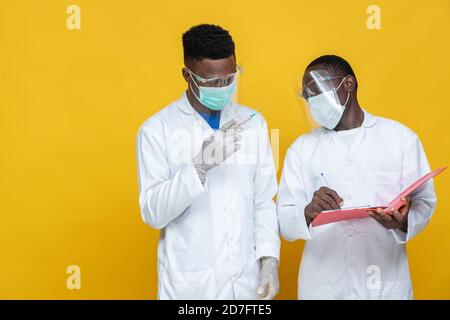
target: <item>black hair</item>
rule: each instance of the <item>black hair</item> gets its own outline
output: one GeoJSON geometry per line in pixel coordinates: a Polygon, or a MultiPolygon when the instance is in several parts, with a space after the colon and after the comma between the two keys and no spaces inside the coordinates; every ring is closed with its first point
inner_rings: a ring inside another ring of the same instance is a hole
{"type": "Polygon", "coordinates": [[[185,60],[194,60],[196,61],[204,59],[212,59],[214,60],[227,58],[235,54],[235,45],[228,31],[217,25],[205,24],[201,24],[191,28],[182,35],[182,40],[185,60]]]}
{"type": "Polygon", "coordinates": [[[346,60],[341,57],[334,55],[324,55],[319,57],[314,60],[308,65],[306,69],[307,69],[313,66],[320,65],[324,65],[337,75],[342,76],[352,75],[355,79],[355,91],[358,85],[355,73],[350,65],[346,60]]]}

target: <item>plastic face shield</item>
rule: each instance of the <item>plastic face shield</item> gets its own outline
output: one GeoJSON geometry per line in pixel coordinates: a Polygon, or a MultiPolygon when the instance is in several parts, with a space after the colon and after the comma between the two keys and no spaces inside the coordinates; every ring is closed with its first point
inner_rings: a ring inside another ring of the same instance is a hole
{"type": "Polygon", "coordinates": [[[331,73],[327,70],[314,70],[306,72],[304,76],[300,93],[302,97],[306,100],[310,98],[326,92],[335,90],[339,87],[340,83],[335,83],[338,82],[334,79],[343,79],[343,76],[337,76],[331,73]]]}
{"type": "Polygon", "coordinates": [[[337,96],[335,93],[345,77],[336,75],[325,69],[320,69],[316,70],[312,70],[305,73],[303,77],[298,78],[295,85],[296,96],[303,112],[306,127],[311,130],[320,126],[314,119],[311,114],[308,104],[308,99],[319,95],[325,93],[324,98],[329,99],[331,103],[335,103],[337,96]]]}

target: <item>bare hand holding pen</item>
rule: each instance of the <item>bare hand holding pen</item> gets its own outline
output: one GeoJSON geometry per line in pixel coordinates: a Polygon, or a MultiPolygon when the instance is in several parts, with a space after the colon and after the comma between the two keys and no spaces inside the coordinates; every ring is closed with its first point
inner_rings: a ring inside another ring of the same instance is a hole
{"type": "Polygon", "coordinates": [[[343,204],[343,199],[338,195],[336,191],[322,185],[317,191],[315,191],[311,202],[305,207],[304,212],[307,224],[309,225],[312,220],[321,212],[325,210],[335,210],[339,209],[343,204]]]}

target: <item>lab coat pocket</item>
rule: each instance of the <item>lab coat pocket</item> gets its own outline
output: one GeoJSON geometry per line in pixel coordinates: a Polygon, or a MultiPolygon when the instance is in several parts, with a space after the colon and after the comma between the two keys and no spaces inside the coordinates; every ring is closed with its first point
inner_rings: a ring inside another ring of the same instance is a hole
{"type": "Polygon", "coordinates": [[[240,285],[236,297],[239,300],[259,300],[260,298],[258,294],[257,295],[257,290],[259,285],[260,275],[260,267],[259,263],[253,255],[244,266],[239,276],[239,281],[240,285]]]}
{"type": "Polygon", "coordinates": [[[211,298],[215,296],[215,283],[214,268],[208,268],[197,271],[181,271],[173,269],[171,270],[165,270],[162,276],[160,298],[162,300],[195,300],[211,298]]]}
{"type": "Polygon", "coordinates": [[[371,205],[377,206],[378,205],[386,205],[393,199],[401,192],[401,171],[368,171],[367,174],[368,181],[367,185],[371,187],[372,191],[372,197],[373,197],[371,205]]]}
{"type": "Polygon", "coordinates": [[[317,285],[315,286],[309,286],[305,287],[305,286],[299,288],[298,296],[299,300],[335,300],[336,298],[334,294],[334,291],[332,286],[328,285],[317,285]]]}
{"type": "Polygon", "coordinates": [[[410,281],[380,281],[380,289],[373,289],[369,290],[370,299],[379,300],[411,300],[413,295],[412,290],[412,286],[410,281]]]}

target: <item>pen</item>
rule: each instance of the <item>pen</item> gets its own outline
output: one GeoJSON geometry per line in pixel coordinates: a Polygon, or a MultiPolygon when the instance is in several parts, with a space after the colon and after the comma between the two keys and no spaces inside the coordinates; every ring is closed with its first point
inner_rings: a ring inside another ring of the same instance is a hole
{"type": "Polygon", "coordinates": [[[322,171],[320,174],[320,175],[322,179],[322,182],[324,186],[329,187],[328,183],[322,171]]]}
{"type": "Polygon", "coordinates": [[[231,128],[239,126],[241,126],[251,120],[256,114],[257,113],[254,113],[252,114],[248,117],[240,122],[237,123],[231,127],[231,128]]]}
{"type": "MultiPolygon", "coordinates": [[[[321,172],[320,175],[322,179],[322,182],[325,187],[330,188],[327,180],[323,172],[321,172]]],[[[343,200],[338,204],[341,209],[343,208],[341,208],[343,205],[343,200]]]]}

